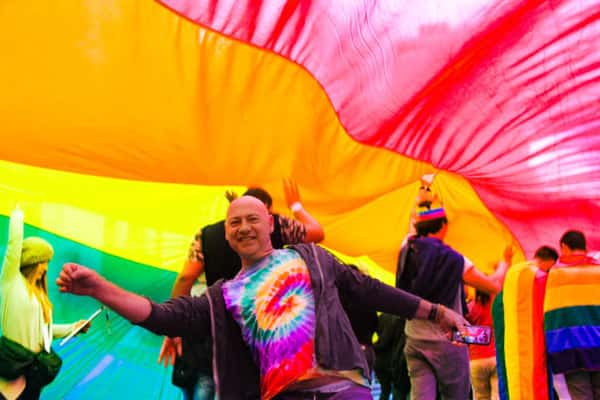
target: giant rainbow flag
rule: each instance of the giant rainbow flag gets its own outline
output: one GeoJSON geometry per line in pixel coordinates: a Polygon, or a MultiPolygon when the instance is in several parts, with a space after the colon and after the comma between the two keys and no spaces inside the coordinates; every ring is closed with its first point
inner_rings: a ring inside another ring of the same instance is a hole
{"type": "MultiPolygon", "coordinates": [[[[222,192],[259,184],[273,193],[276,210],[286,212],[280,178],[292,177],[299,183],[304,206],[325,226],[325,246],[369,262],[371,274],[391,283],[398,249],[407,230],[410,210],[422,173],[436,173],[434,187],[444,201],[450,221],[448,242],[488,272],[507,244],[515,243],[521,260],[541,244],[554,244],[567,227],[584,230],[592,249],[600,248],[600,102],[600,4],[592,0],[427,0],[416,2],[401,0],[133,0],[35,1],[3,1],[0,5],[0,239],[5,239],[7,217],[17,202],[26,213],[27,232],[51,239],[58,251],[49,273],[54,277],[64,260],[89,264],[122,285],[159,300],[167,298],[176,272],[181,266],[191,237],[200,226],[221,219],[227,206],[222,192]]],[[[45,390],[44,398],[172,398],[178,393],[170,384],[170,371],[155,364],[161,340],[111,315],[109,324],[96,322],[91,332],[58,349],[66,362],[57,381],[45,390]]],[[[58,294],[53,286],[51,295],[59,321],[86,316],[98,306],[93,301],[58,294]]]]}

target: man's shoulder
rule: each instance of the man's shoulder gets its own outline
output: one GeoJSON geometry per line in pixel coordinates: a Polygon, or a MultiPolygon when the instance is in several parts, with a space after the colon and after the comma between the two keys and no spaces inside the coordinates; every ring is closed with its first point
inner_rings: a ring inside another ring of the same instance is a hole
{"type": "Polygon", "coordinates": [[[316,244],[311,242],[312,243],[301,243],[286,245],[285,249],[293,250],[300,254],[302,258],[318,256],[319,257],[330,257],[328,256],[334,257],[331,253],[322,247],[316,244]]]}
{"type": "Polygon", "coordinates": [[[205,292],[202,294],[210,296],[212,298],[215,296],[221,296],[223,291],[223,286],[227,281],[223,279],[219,279],[214,283],[206,288],[205,292]]]}

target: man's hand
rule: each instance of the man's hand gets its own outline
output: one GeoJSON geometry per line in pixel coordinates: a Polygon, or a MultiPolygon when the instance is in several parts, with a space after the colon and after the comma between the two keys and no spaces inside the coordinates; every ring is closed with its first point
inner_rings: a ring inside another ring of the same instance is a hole
{"type": "Polygon", "coordinates": [[[432,203],[441,202],[440,198],[438,197],[437,193],[434,194],[431,188],[431,186],[435,177],[435,174],[424,174],[420,179],[420,186],[419,191],[416,198],[416,203],[417,205],[423,202],[428,201],[432,203]]]}
{"type": "Polygon", "coordinates": [[[420,179],[421,185],[427,187],[431,186],[435,177],[435,174],[433,173],[429,173],[431,174],[424,174],[420,179]]]}
{"type": "Polygon", "coordinates": [[[24,219],[24,214],[22,210],[21,209],[18,204],[17,204],[12,212],[12,216],[15,218],[19,217],[21,220],[24,219]]]}
{"type": "Polygon", "coordinates": [[[464,332],[464,327],[470,325],[468,321],[461,315],[452,310],[447,308],[440,305],[437,312],[438,313],[437,318],[439,322],[441,328],[445,331],[451,334],[452,330],[457,330],[460,332],[464,332]]]}
{"type": "Polygon", "coordinates": [[[225,196],[226,198],[229,202],[230,203],[237,199],[238,198],[238,194],[234,191],[232,190],[228,190],[225,192],[225,196]]]}
{"type": "Polygon", "coordinates": [[[97,288],[100,284],[102,279],[95,271],[80,265],[73,263],[65,263],[56,281],[56,282],[61,292],[70,293],[78,295],[92,296],[97,288]]]}
{"type": "Polygon", "coordinates": [[[284,178],[283,183],[284,193],[287,206],[291,209],[295,203],[301,204],[300,196],[297,184],[292,178],[284,178]]]}
{"type": "Polygon", "coordinates": [[[174,365],[176,357],[182,355],[182,341],[180,337],[171,338],[165,337],[163,341],[159,355],[158,364],[164,363],[164,365],[166,368],[169,364],[174,365]]]}

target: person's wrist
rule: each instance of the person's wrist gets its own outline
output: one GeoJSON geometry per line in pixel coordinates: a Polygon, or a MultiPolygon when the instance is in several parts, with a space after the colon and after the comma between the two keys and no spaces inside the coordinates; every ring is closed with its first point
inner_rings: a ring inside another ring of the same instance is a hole
{"type": "Polygon", "coordinates": [[[437,316],[438,312],[438,305],[434,303],[431,303],[431,307],[428,315],[427,320],[432,321],[436,321],[437,316]]]}
{"type": "Polygon", "coordinates": [[[301,211],[303,208],[302,204],[298,201],[296,201],[290,205],[290,210],[295,213],[301,211]]]}
{"type": "Polygon", "coordinates": [[[445,315],[445,307],[441,304],[439,304],[435,318],[435,320],[439,325],[443,319],[445,315]]]}

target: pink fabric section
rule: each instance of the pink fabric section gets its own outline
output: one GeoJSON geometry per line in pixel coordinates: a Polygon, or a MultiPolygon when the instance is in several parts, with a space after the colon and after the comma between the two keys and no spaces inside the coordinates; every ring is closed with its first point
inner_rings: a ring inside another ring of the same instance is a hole
{"type": "Polygon", "coordinates": [[[569,227],[585,231],[592,248],[600,248],[600,6],[597,1],[572,0],[538,1],[426,0],[419,2],[395,0],[314,0],[310,1],[250,0],[160,0],[164,5],[191,20],[236,39],[275,52],[305,67],[324,88],[348,133],[359,142],[389,149],[416,159],[432,163],[435,167],[457,173],[468,179],[490,210],[503,221],[521,242],[529,256],[539,244],[557,245],[560,234],[569,227]]]}

